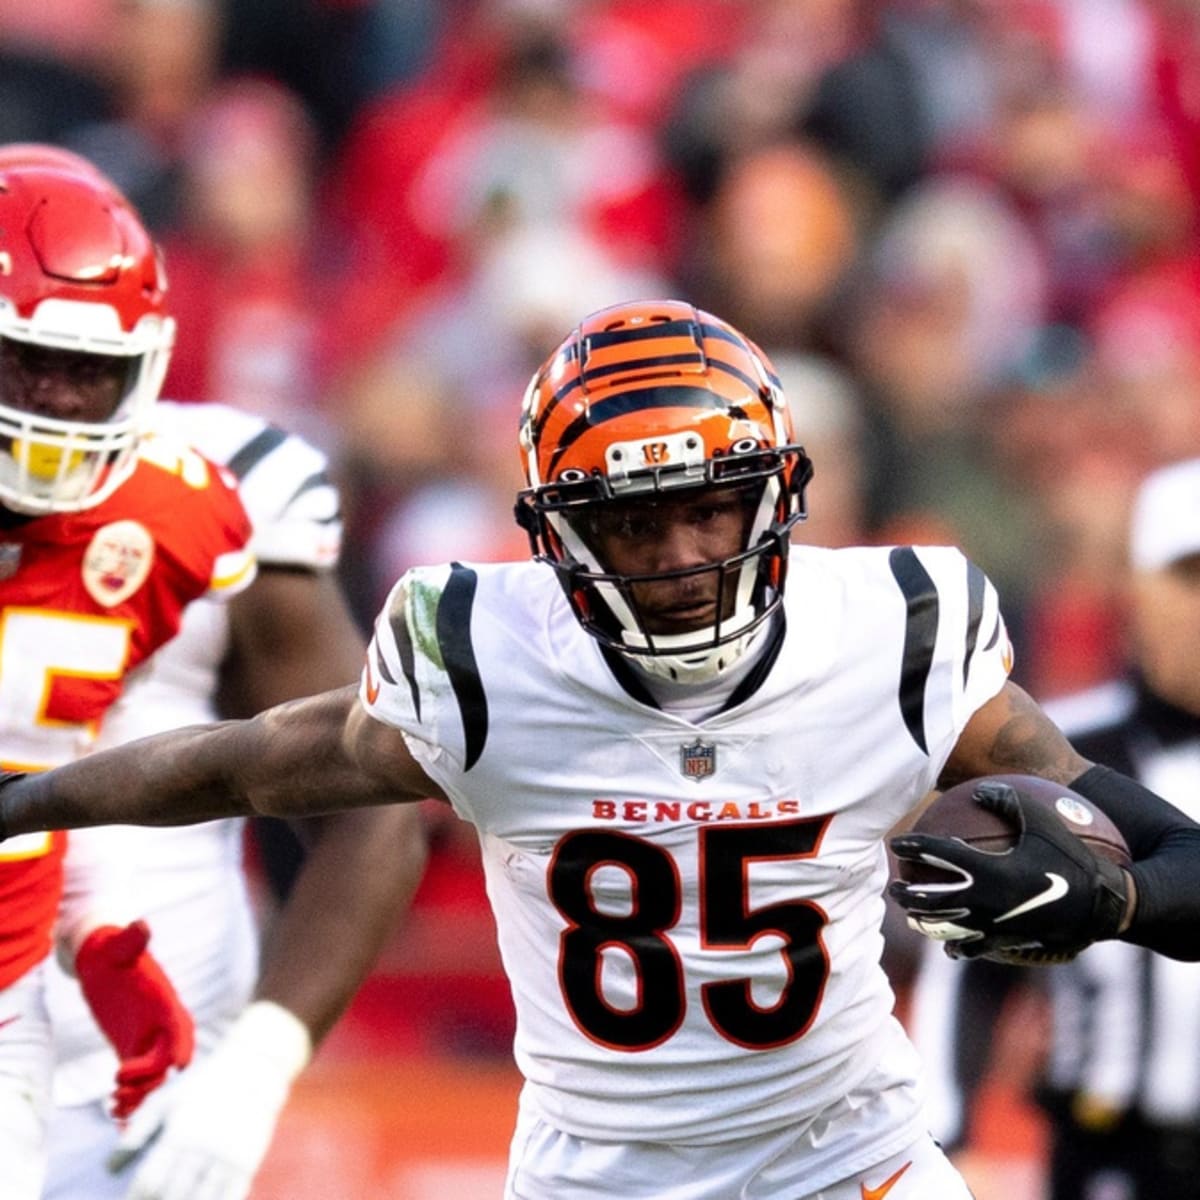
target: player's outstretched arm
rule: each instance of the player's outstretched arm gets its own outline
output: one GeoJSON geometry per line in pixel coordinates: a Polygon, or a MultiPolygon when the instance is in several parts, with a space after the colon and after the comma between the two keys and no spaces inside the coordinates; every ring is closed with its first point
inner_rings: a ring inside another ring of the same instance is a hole
{"type": "MultiPolygon", "coordinates": [[[[244,1200],[266,1155],[295,1079],[352,998],[411,901],[424,869],[425,844],[421,813],[414,805],[392,804],[332,813],[296,823],[307,852],[289,893],[271,922],[255,996],[213,1048],[182,1075],[154,1119],[130,1123],[114,1161],[143,1152],[131,1183],[131,1200],[244,1200]]],[[[223,665],[224,694],[236,698],[243,711],[262,710],[292,695],[354,678],[361,669],[364,646],[331,574],[269,570],[230,609],[231,651],[223,665]]]]}
{"type": "Polygon", "coordinates": [[[958,949],[969,954],[1008,953],[1018,924],[1021,945],[1049,948],[1061,958],[1096,940],[1118,937],[1179,959],[1200,960],[1200,825],[1135,781],[1082,758],[1035,702],[1011,682],[977,712],[962,733],[940,782],[942,787],[992,774],[1015,773],[1035,775],[1066,785],[1092,801],[1110,817],[1125,836],[1134,861],[1129,871],[1113,868],[1015,794],[984,791],[978,802],[999,812],[1022,832],[1014,848],[1002,853],[982,851],[955,839],[906,834],[890,842],[898,857],[945,866],[960,876],[954,885],[893,884],[889,893],[912,915],[922,920],[953,909],[953,922],[965,932],[958,949]]]}
{"type": "Polygon", "coordinates": [[[380,725],[362,711],[353,686],[281,704],[251,719],[190,727],[148,737],[80,759],[50,771],[7,779],[0,790],[0,832],[5,837],[27,832],[118,824],[161,826],[192,824],[221,817],[253,814],[298,817],[441,794],[409,755],[400,732],[387,726],[363,740],[360,722],[380,725]],[[358,751],[364,743],[376,749],[368,759],[358,751]]]}
{"type": "MultiPolygon", "coordinates": [[[[307,852],[284,903],[272,920],[256,997],[281,1004],[301,1020],[314,1045],[319,1044],[344,1009],[411,901],[424,870],[426,849],[422,814],[412,805],[389,804],[332,813],[293,824],[307,852]]],[[[253,587],[232,601],[230,616],[231,646],[222,669],[222,696],[239,698],[240,709],[227,699],[222,715],[250,715],[299,696],[341,686],[361,674],[365,645],[333,572],[273,569],[264,567],[253,587]]],[[[378,773],[390,781],[394,765],[403,774],[408,763],[388,763],[378,773]]],[[[401,735],[386,731],[401,742],[401,756],[408,758],[401,735]]]]}

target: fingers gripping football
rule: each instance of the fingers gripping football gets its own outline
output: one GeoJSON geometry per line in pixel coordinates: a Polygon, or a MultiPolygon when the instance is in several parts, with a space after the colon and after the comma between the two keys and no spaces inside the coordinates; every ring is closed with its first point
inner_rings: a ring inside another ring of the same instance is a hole
{"type": "MultiPolygon", "coordinates": [[[[889,844],[898,861],[900,878],[891,884],[888,892],[905,911],[910,925],[927,936],[945,941],[952,957],[988,957],[1011,963],[1062,962],[1093,941],[1117,935],[1125,909],[1128,884],[1120,865],[1095,851],[1071,831],[1036,794],[1051,785],[1032,779],[1027,786],[992,777],[962,785],[975,805],[999,818],[1013,833],[1002,848],[992,848],[982,837],[968,840],[946,832],[922,832],[920,821],[912,832],[894,837],[889,844]]],[[[1055,789],[1073,804],[1077,799],[1066,789],[1055,789]]]]}

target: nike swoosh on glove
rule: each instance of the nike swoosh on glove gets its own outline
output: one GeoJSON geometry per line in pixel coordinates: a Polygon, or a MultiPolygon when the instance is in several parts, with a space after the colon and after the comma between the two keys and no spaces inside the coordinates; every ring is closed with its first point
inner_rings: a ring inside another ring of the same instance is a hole
{"type": "Polygon", "coordinates": [[[1117,935],[1126,906],[1128,881],[1120,866],[1100,857],[1065,828],[1053,814],[1034,804],[1025,805],[1013,786],[986,780],[973,793],[974,800],[1019,830],[1015,845],[1002,851],[983,850],[954,838],[915,833],[898,835],[888,843],[897,858],[940,870],[946,882],[891,882],[887,892],[906,912],[910,926],[926,935],[946,942],[950,957],[983,957],[1014,964],[1034,965],[1067,960],[1094,941],[1117,935]]]}
{"type": "Polygon", "coordinates": [[[139,920],[123,927],[104,925],[92,931],[83,942],[75,958],[75,971],[83,994],[97,1022],[119,1056],[112,1113],[120,1121],[130,1116],[149,1093],[162,1083],[171,1067],[182,1068],[190,1062],[194,1046],[194,1022],[156,959],[146,949],[151,934],[146,922],[139,920]]]}
{"type": "Polygon", "coordinates": [[[139,1129],[135,1146],[132,1125],[109,1161],[113,1171],[136,1154],[139,1145],[152,1142],[127,1194],[127,1200],[245,1200],[269,1146],[293,1081],[311,1056],[311,1037],[306,1026],[288,1010],[270,1001],[256,1001],[246,1008],[210,1054],[202,1058],[173,1082],[161,1129],[139,1129]]]}

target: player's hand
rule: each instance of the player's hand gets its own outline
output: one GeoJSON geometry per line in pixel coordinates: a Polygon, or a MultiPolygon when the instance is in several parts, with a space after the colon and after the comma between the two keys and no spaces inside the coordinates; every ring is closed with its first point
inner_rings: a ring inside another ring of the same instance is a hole
{"type": "Polygon", "coordinates": [[[1018,792],[1007,784],[987,780],[974,791],[974,800],[1019,830],[1015,845],[1002,851],[983,850],[953,838],[911,833],[894,837],[889,845],[898,858],[936,869],[947,877],[945,882],[891,882],[888,893],[906,910],[909,925],[932,938],[944,941],[953,957],[986,957],[1024,965],[1064,961],[1094,941],[1117,936],[1127,903],[1128,880],[1119,866],[1095,854],[1050,813],[1033,804],[1024,805],[1018,792]]]}
{"type": "Polygon", "coordinates": [[[82,992],[97,1022],[119,1056],[112,1113],[121,1121],[130,1116],[149,1093],[162,1083],[171,1067],[184,1068],[193,1056],[194,1024],[175,990],[152,955],[146,949],[151,932],[143,920],[121,927],[107,924],[91,931],[76,955],[75,970],[82,992]]]}
{"type": "Polygon", "coordinates": [[[152,1143],[133,1179],[126,1200],[244,1200],[266,1154],[293,1081],[311,1054],[311,1039],[305,1026],[282,1006],[262,1001],[250,1005],[211,1052],[173,1082],[159,1127],[131,1126],[110,1161],[110,1169],[117,1170],[147,1142],[152,1143]]]}

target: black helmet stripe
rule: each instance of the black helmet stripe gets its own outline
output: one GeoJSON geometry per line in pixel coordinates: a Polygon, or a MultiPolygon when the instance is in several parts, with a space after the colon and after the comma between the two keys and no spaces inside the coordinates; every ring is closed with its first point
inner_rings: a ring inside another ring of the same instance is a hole
{"type": "MultiPolygon", "coordinates": [[[[690,356],[660,356],[602,369],[607,374],[635,372],[689,360],[690,356]]],[[[558,391],[546,406],[534,427],[532,436],[535,442],[539,439],[546,422],[560,402],[576,388],[582,386],[582,380],[577,377],[558,391]]],[[[758,394],[762,386],[761,381],[753,378],[735,367],[717,360],[709,360],[709,369],[722,371],[736,378],[753,393],[758,394]]],[[[700,406],[718,407],[721,399],[700,388],[675,387],[647,389],[645,393],[672,391],[689,393],[700,406]],[[707,396],[707,401],[698,399],[702,395],[707,396]]],[[[582,427],[598,423],[585,413],[571,423],[564,434],[551,469],[561,453],[582,430],[575,428],[582,423],[582,427]]],[[[647,403],[641,407],[656,407],[671,406],[659,403],[647,403]]],[[[601,372],[593,370],[590,374],[595,377],[601,372]]],[[[606,408],[611,401],[607,399],[604,403],[606,408]]],[[[634,411],[637,406],[624,411],[634,411]]],[[[614,412],[606,416],[621,414],[614,412]]]]}
{"type": "Polygon", "coordinates": [[[557,449],[547,468],[547,479],[552,478],[561,456],[588,430],[615,418],[634,412],[655,408],[692,407],[729,410],[734,407],[730,401],[705,389],[679,386],[640,389],[616,394],[591,407],[577,418],[562,432],[557,449]]]}
{"type": "Polygon", "coordinates": [[[610,375],[641,371],[696,361],[693,355],[661,355],[652,358],[648,358],[631,362],[627,361],[600,368],[591,368],[583,375],[576,376],[555,393],[538,419],[534,429],[534,439],[538,438],[546,422],[561,402],[577,389],[585,389],[588,380],[596,380],[610,375]]]}
{"type": "Polygon", "coordinates": [[[670,321],[652,321],[642,325],[632,325],[624,324],[616,328],[589,334],[586,340],[589,347],[601,349],[625,341],[652,340],[671,337],[690,337],[697,341],[698,357],[703,355],[701,339],[714,339],[731,343],[745,349],[749,349],[744,339],[731,329],[706,322],[682,319],[670,321]]]}
{"type": "MultiPolygon", "coordinates": [[[[652,321],[642,325],[623,324],[616,328],[587,334],[584,340],[588,350],[602,349],[615,344],[631,341],[656,340],[661,338],[690,337],[697,341],[697,332],[703,330],[692,320],[674,320],[672,321],[652,321]]],[[[697,353],[689,357],[697,358],[701,356],[698,346],[697,353]]]]}

